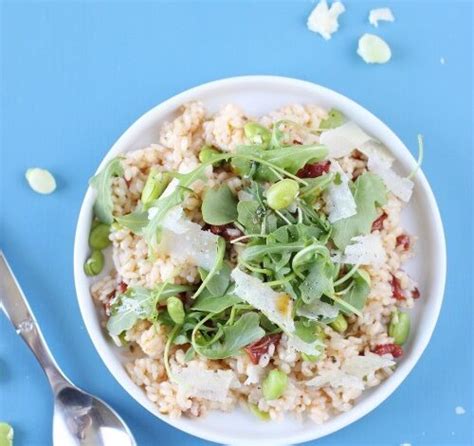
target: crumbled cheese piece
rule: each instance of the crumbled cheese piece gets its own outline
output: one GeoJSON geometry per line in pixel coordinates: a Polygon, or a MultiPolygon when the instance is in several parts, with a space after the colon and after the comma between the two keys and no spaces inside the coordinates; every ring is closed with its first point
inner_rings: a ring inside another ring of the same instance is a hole
{"type": "Polygon", "coordinates": [[[328,9],[327,0],[321,0],[309,16],[307,22],[307,26],[309,30],[320,34],[325,40],[329,40],[332,34],[337,31],[339,27],[338,18],[345,10],[344,5],[339,1],[334,2],[328,9]]]}
{"type": "Polygon", "coordinates": [[[49,194],[53,192],[56,188],[56,182],[54,177],[48,170],[39,168],[31,168],[26,171],[25,176],[27,180],[30,187],[36,192],[42,194],[49,194]]]}
{"type": "Polygon", "coordinates": [[[369,20],[370,24],[376,27],[378,27],[378,21],[384,21],[393,22],[395,19],[392,12],[389,8],[386,7],[382,8],[378,8],[374,9],[369,12],[369,20]]]}
{"type": "Polygon", "coordinates": [[[365,265],[371,265],[375,267],[381,266],[386,261],[386,255],[380,234],[369,234],[369,235],[353,237],[350,244],[346,246],[343,257],[343,263],[365,265]]]}
{"type": "Polygon", "coordinates": [[[355,149],[359,148],[372,139],[371,137],[362,130],[358,125],[351,121],[349,121],[338,127],[322,132],[320,139],[320,143],[324,145],[329,149],[329,158],[341,158],[351,153],[355,149]]]}
{"type": "Polygon", "coordinates": [[[391,50],[388,44],[381,38],[375,35],[371,34],[365,33],[359,40],[357,52],[362,59],[367,63],[376,63],[381,64],[385,63],[389,61],[391,57],[391,50]]]}
{"type": "Polygon", "coordinates": [[[324,318],[331,319],[336,318],[339,312],[339,308],[317,299],[310,303],[302,305],[297,308],[297,314],[312,320],[320,320],[320,318],[324,318]]]}
{"type": "Polygon", "coordinates": [[[464,415],[466,413],[465,409],[461,406],[457,406],[455,409],[455,413],[458,415],[464,415]]]}
{"type": "Polygon", "coordinates": [[[367,166],[369,171],[371,171],[376,174],[381,178],[388,189],[395,195],[402,200],[406,202],[410,200],[413,191],[414,183],[407,178],[401,177],[391,169],[391,163],[388,159],[378,155],[375,151],[369,157],[367,166]]]}
{"type": "Polygon", "coordinates": [[[299,352],[304,353],[308,355],[319,355],[321,352],[321,347],[325,346],[321,341],[317,340],[311,343],[307,343],[297,336],[293,334],[294,335],[288,335],[288,348],[293,349],[299,352]]]}
{"type": "Polygon", "coordinates": [[[189,220],[184,215],[183,210],[179,205],[169,211],[163,221],[163,231],[162,240],[159,247],[160,251],[169,255],[179,262],[189,262],[207,270],[211,269],[216,260],[218,236],[208,231],[203,231],[200,225],[189,220]]]}
{"type": "Polygon", "coordinates": [[[445,58],[443,57],[440,58],[440,62],[443,66],[445,63],[445,58]]]}
{"type": "Polygon", "coordinates": [[[231,276],[234,281],[236,286],[234,292],[239,297],[260,311],[267,316],[269,320],[281,327],[285,332],[290,333],[294,331],[295,327],[292,317],[292,300],[288,295],[274,291],[271,287],[257,278],[243,272],[237,268],[232,271],[231,276]]]}
{"type": "Polygon", "coordinates": [[[382,368],[390,367],[396,364],[391,360],[372,353],[368,353],[363,356],[354,356],[349,358],[345,360],[343,365],[341,369],[346,373],[352,376],[355,376],[361,379],[370,374],[382,368]]]}
{"type": "Polygon", "coordinates": [[[340,387],[353,388],[361,390],[365,389],[363,380],[355,376],[348,375],[348,374],[340,370],[321,370],[319,375],[306,382],[306,385],[314,387],[321,387],[329,385],[334,388],[340,387]]]}
{"type": "Polygon", "coordinates": [[[353,216],[357,213],[357,207],[351,190],[349,186],[349,178],[335,160],[332,160],[330,170],[340,176],[340,184],[331,183],[325,194],[325,198],[327,203],[328,214],[328,219],[330,223],[353,216]]]}
{"type": "Polygon", "coordinates": [[[188,367],[177,370],[173,372],[173,376],[178,384],[180,392],[187,396],[203,398],[212,401],[225,402],[234,379],[234,373],[229,370],[220,370],[214,371],[201,368],[197,365],[189,365],[188,367]]]}
{"type": "Polygon", "coordinates": [[[257,384],[261,381],[261,377],[262,378],[265,371],[264,367],[262,367],[259,365],[255,365],[251,363],[249,363],[246,368],[246,372],[247,378],[245,382],[244,381],[244,385],[257,384]]]}

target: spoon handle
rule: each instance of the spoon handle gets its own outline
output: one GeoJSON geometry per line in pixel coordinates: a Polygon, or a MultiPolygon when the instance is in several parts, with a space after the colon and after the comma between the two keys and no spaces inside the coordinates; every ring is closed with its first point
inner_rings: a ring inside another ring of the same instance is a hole
{"type": "Polygon", "coordinates": [[[28,303],[2,251],[0,251],[0,307],[9,319],[16,330],[34,354],[47,376],[53,391],[57,392],[61,388],[70,383],[58,366],[51,353],[45,341],[40,329],[28,303]]]}

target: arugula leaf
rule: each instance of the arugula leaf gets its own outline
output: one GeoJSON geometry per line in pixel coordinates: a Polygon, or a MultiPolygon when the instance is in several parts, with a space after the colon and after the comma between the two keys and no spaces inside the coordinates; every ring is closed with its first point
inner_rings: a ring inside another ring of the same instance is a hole
{"type": "Polygon", "coordinates": [[[311,303],[299,305],[296,310],[297,315],[306,317],[307,319],[319,321],[327,323],[330,322],[336,318],[339,312],[338,307],[318,299],[314,299],[311,303]]]}
{"type": "MultiPolygon", "coordinates": [[[[370,290],[370,279],[365,271],[359,270],[354,274],[353,279],[353,286],[349,290],[342,298],[342,300],[361,312],[364,307],[370,290]]],[[[348,310],[348,308],[336,302],[336,304],[345,314],[350,315],[354,313],[348,310]]]]}
{"type": "Polygon", "coordinates": [[[246,262],[257,260],[261,260],[263,256],[273,254],[277,254],[289,252],[293,252],[301,250],[305,245],[301,242],[293,242],[291,243],[287,243],[271,245],[256,245],[250,246],[244,249],[240,255],[240,259],[246,262]]]}
{"type": "Polygon", "coordinates": [[[167,284],[165,285],[159,285],[156,289],[152,290],[141,287],[131,287],[125,293],[118,296],[111,307],[111,315],[107,322],[107,328],[110,334],[118,336],[123,332],[133,327],[138,320],[152,320],[156,318],[158,314],[156,306],[158,302],[181,292],[189,291],[193,287],[182,285],[167,284]]]}
{"type": "Polygon", "coordinates": [[[204,345],[194,342],[193,346],[197,353],[210,359],[223,359],[238,354],[242,348],[261,338],[265,335],[265,331],[259,326],[259,315],[254,312],[249,312],[244,314],[232,325],[222,327],[221,333],[218,340],[213,339],[208,343],[204,345]]]}
{"type": "Polygon", "coordinates": [[[192,310],[211,313],[219,313],[231,307],[236,304],[242,301],[236,296],[232,294],[228,294],[220,296],[211,294],[205,295],[203,292],[196,300],[192,307],[192,310]]]}
{"type": "Polygon", "coordinates": [[[333,171],[323,175],[315,178],[306,178],[305,180],[308,184],[307,186],[303,186],[300,190],[300,197],[309,203],[314,203],[316,200],[329,186],[334,179],[334,175],[333,171]]]}
{"type": "Polygon", "coordinates": [[[307,343],[312,343],[320,339],[320,331],[317,322],[309,320],[299,320],[295,322],[295,330],[294,334],[300,338],[303,341],[307,343]]]}
{"type": "Polygon", "coordinates": [[[261,207],[257,201],[251,200],[246,201],[239,201],[237,205],[237,211],[238,215],[237,219],[240,224],[245,228],[247,234],[253,234],[260,233],[261,229],[261,225],[263,218],[265,214],[265,209],[261,207]]]}
{"type": "Polygon", "coordinates": [[[330,109],[328,113],[328,117],[326,119],[322,120],[319,126],[320,129],[332,129],[340,126],[345,122],[345,118],[343,114],[339,111],[336,109],[330,109]]]}
{"type": "Polygon", "coordinates": [[[382,180],[377,175],[368,172],[359,176],[354,185],[354,198],[357,208],[357,213],[350,217],[336,221],[333,226],[332,238],[336,246],[342,250],[348,245],[353,237],[370,233],[373,222],[377,216],[377,207],[385,204],[387,200],[387,190],[382,180]]]}
{"type": "Polygon", "coordinates": [[[141,207],[137,207],[134,211],[128,214],[123,216],[118,216],[114,219],[121,225],[131,230],[134,234],[139,235],[141,234],[143,229],[148,223],[148,211],[144,211],[141,207]]]}
{"type": "Polygon", "coordinates": [[[316,299],[320,299],[323,294],[330,296],[334,294],[333,278],[334,270],[334,266],[330,259],[326,258],[323,256],[317,256],[313,262],[306,277],[300,285],[301,297],[304,303],[309,303],[316,299]]]}
{"type": "MultiPolygon", "coordinates": [[[[227,263],[223,263],[221,268],[211,277],[207,283],[206,288],[212,296],[220,296],[224,295],[230,284],[230,279],[231,269],[227,263]]],[[[204,281],[208,275],[208,271],[207,271],[199,267],[199,273],[202,281],[204,281]]]]}
{"type": "Polygon", "coordinates": [[[204,196],[201,209],[202,211],[203,220],[207,223],[213,225],[222,225],[230,223],[237,219],[237,199],[226,184],[216,189],[211,189],[207,190],[204,196]]]}
{"type": "Polygon", "coordinates": [[[108,224],[113,223],[113,211],[112,190],[111,186],[112,178],[114,177],[123,175],[124,171],[122,166],[120,157],[116,157],[109,161],[106,165],[100,172],[90,179],[89,184],[96,190],[97,194],[94,206],[94,215],[102,222],[108,224]]]}

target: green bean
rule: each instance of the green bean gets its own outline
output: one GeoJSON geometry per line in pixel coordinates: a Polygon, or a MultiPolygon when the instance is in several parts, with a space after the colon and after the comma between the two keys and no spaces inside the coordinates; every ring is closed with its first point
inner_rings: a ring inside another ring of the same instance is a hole
{"type": "Polygon", "coordinates": [[[339,313],[337,317],[334,321],[329,324],[335,331],[342,334],[343,333],[347,330],[348,326],[348,324],[345,318],[342,314],[343,313],[339,313]]]}
{"type": "Polygon", "coordinates": [[[211,159],[215,156],[220,154],[220,152],[210,146],[204,145],[201,149],[199,153],[199,160],[201,163],[205,163],[211,161],[211,159]]]}
{"type": "Polygon", "coordinates": [[[263,395],[266,400],[271,400],[276,399],[283,395],[287,387],[288,381],[288,377],[283,371],[276,369],[270,371],[262,383],[262,387],[263,395]]]}
{"type": "Polygon", "coordinates": [[[175,324],[180,325],[184,323],[185,315],[184,307],[182,301],[178,297],[172,296],[167,299],[167,308],[169,315],[175,324]]]}
{"type": "Polygon", "coordinates": [[[141,194],[141,200],[142,204],[146,207],[153,203],[156,199],[160,197],[170,182],[172,177],[166,172],[159,172],[156,168],[152,168],[149,174],[141,194]]]}
{"type": "Polygon", "coordinates": [[[249,140],[251,144],[267,146],[270,142],[271,138],[271,131],[259,124],[254,122],[249,122],[244,127],[244,131],[245,135],[249,140]]]}
{"type": "Polygon", "coordinates": [[[399,345],[403,345],[406,341],[409,335],[410,329],[410,319],[408,314],[397,310],[397,311],[393,313],[389,327],[389,331],[388,332],[389,336],[393,338],[395,343],[399,345]]]}
{"type": "Polygon", "coordinates": [[[288,178],[279,181],[271,186],[267,191],[266,195],[269,208],[276,210],[284,209],[294,202],[298,194],[299,190],[298,183],[294,180],[288,178]]]}
{"type": "Polygon", "coordinates": [[[110,245],[109,235],[110,231],[110,226],[103,223],[99,223],[94,226],[91,231],[89,235],[89,246],[93,249],[101,250],[105,248],[110,245]]]}
{"type": "Polygon", "coordinates": [[[105,263],[103,253],[99,250],[93,250],[90,256],[84,264],[84,270],[85,274],[89,276],[93,276],[97,275],[101,272],[103,268],[105,263]]]}

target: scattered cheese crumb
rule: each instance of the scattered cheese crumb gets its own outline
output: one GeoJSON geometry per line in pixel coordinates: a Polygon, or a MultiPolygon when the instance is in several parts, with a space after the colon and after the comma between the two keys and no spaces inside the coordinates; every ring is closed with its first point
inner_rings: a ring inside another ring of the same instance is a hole
{"type": "Polygon", "coordinates": [[[466,413],[465,409],[461,406],[457,406],[455,409],[455,413],[458,415],[464,415],[466,413]]]}
{"type": "Polygon", "coordinates": [[[39,168],[31,168],[26,171],[25,176],[31,188],[36,192],[42,194],[49,194],[53,192],[56,188],[56,182],[54,177],[48,170],[39,168]]]}
{"type": "Polygon", "coordinates": [[[380,234],[369,234],[369,235],[353,237],[350,244],[345,248],[343,259],[343,263],[365,265],[371,265],[375,267],[381,266],[386,261],[386,255],[380,234]]]}
{"type": "Polygon", "coordinates": [[[400,446],[411,446],[411,443],[401,443],[400,446]]]}
{"type": "Polygon", "coordinates": [[[338,18],[345,10],[344,5],[339,1],[334,2],[329,9],[326,0],[321,0],[309,16],[307,22],[307,26],[309,30],[320,34],[325,40],[329,40],[332,34],[337,31],[339,27],[338,18]]]}
{"type": "Polygon", "coordinates": [[[445,63],[445,58],[443,57],[440,58],[440,62],[443,66],[445,63]]]}
{"type": "Polygon", "coordinates": [[[383,64],[389,61],[391,57],[391,50],[388,44],[381,38],[375,35],[366,33],[359,39],[359,42],[357,52],[363,60],[367,63],[372,63],[383,64]]]}
{"type": "Polygon", "coordinates": [[[236,287],[233,293],[254,307],[259,310],[270,320],[282,328],[285,332],[290,333],[295,330],[294,322],[292,318],[292,301],[289,299],[287,307],[289,311],[281,311],[281,307],[280,303],[283,294],[275,291],[268,285],[257,278],[243,272],[240,269],[236,268],[232,271],[231,276],[235,283],[236,287]]]}
{"type": "Polygon", "coordinates": [[[378,21],[384,21],[393,22],[395,19],[392,12],[389,8],[386,7],[382,8],[378,8],[374,9],[369,12],[369,20],[370,24],[376,27],[378,27],[378,21]]]}

